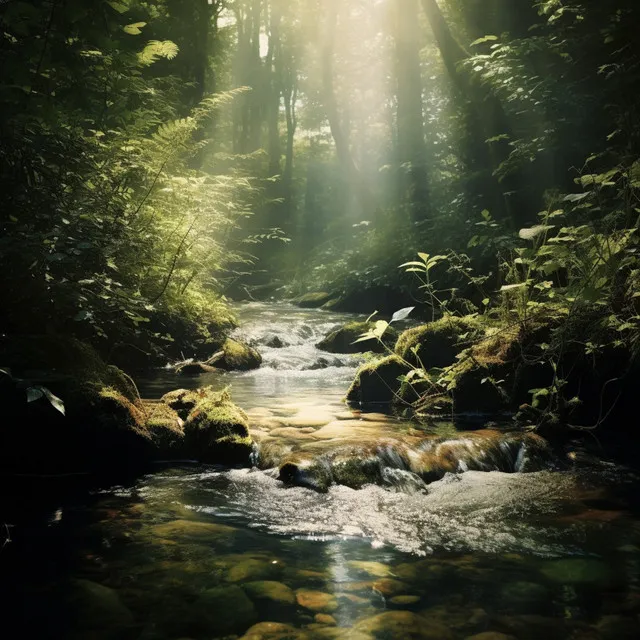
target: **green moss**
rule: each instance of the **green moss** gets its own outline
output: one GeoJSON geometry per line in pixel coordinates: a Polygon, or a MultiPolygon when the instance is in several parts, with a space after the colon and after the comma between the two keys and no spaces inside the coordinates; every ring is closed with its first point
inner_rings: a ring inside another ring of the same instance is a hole
{"type": "Polygon", "coordinates": [[[328,292],[312,292],[303,295],[295,299],[293,302],[302,308],[318,308],[329,301],[333,297],[328,292]]]}
{"type": "Polygon", "coordinates": [[[216,394],[208,390],[204,390],[199,400],[190,413],[184,425],[185,439],[185,449],[187,454],[201,461],[234,463],[247,461],[252,443],[249,436],[247,415],[231,401],[229,394],[225,391],[216,394]]]}
{"type": "Polygon", "coordinates": [[[419,414],[423,416],[440,416],[451,415],[453,412],[453,400],[451,396],[447,394],[436,394],[432,395],[423,395],[418,402],[416,409],[419,414]]]}
{"type": "Polygon", "coordinates": [[[161,402],[176,412],[182,420],[185,420],[196,405],[199,399],[198,392],[184,389],[179,389],[167,393],[161,398],[161,402]]]}
{"type": "Polygon", "coordinates": [[[333,353],[362,353],[370,351],[376,353],[384,353],[388,348],[391,349],[398,338],[398,334],[393,327],[388,327],[382,338],[382,343],[376,339],[372,339],[361,342],[356,342],[361,336],[376,327],[374,322],[351,322],[328,334],[316,347],[322,350],[333,353]]]}
{"type": "Polygon", "coordinates": [[[222,349],[224,352],[224,357],[219,361],[215,363],[217,367],[228,370],[249,370],[257,368],[262,364],[262,357],[256,350],[241,342],[228,338],[224,343],[222,349]]]}
{"type": "Polygon", "coordinates": [[[414,366],[422,366],[428,370],[435,367],[445,367],[454,363],[456,356],[464,347],[481,337],[483,330],[481,322],[475,317],[464,317],[446,316],[437,321],[407,330],[399,337],[395,347],[395,352],[402,358],[414,366]]]}
{"type": "Polygon", "coordinates": [[[365,364],[357,371],[356,376],[347,393],[346,399],[350,402],[363,404],[379,402],[391,402],[397,399],[402,383],[398,378],[407,374],[409,370],[408,366],[396,355],[391,355],[384,358],[373,360],[365,364]]]}
{"type": "Polygon", "coordinates": [[[342,459],[337,459],[333,461],[332,466],[333,479],[336,484],[344,485],[354,489],[359,489],[368,484],[382,484],[382,477],[380,460],[376,456],[368,457],[355,456],[342,459]]]}

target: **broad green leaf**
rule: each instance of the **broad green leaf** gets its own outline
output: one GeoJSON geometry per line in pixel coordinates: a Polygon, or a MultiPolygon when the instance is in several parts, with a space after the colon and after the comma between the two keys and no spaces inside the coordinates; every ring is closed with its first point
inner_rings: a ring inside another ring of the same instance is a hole
{"type": "Polygon", "coordinates": [[[376,338],[381,338],[389,326],[388,322],[382,320],[376,321],[375,327],[372,332],[376,338]]]}
{"type": "Polygon", "coordinates": [[[44,394],[40,387],[30,387],[26,389],[27,393],[27,402],[29,403],[37,400],[43,397],[44,394]]]}
{"type": "Polygon", "coordinates": [[[44,387],[38,387],[53,407],[57,410],[64,416],[66,413],[64,402],[58,397],[53,394],[48,388],[44,387]]]}
{"type": "Polygon", "coordinates": [[[486,35],[486,36],[479,38],[472,42],[470,46],[476,46],[490,42],[498,41],[498,37],[494,35],[486,35]]]}
{"type": "Polygon", "coordinates": [[[141,28],[146,26],[147,22],[137,22],[124,26],[123,29],[124,32],[130,35],[138,35],[142,33],[141,28]]]}
{"type": "Polygon", "coordinates": [[[355,344],[357,343],[366,341],[377,338],[373,331],[369,331],[363,334],[351,344],[355,344]]]}

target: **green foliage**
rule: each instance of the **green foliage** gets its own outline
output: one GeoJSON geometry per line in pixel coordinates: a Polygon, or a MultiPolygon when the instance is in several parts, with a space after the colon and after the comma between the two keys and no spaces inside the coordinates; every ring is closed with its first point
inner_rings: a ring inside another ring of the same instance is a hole
{"type": "Polygon", "coordinates": [[[140,52],[136,37],[147,22],[128,20],[129,2],[110,2],[90,11],[77,3],[61,12],[48,5],[27,10],[25,3],[11,3],[0,16],[6,51],[1,57],[0,107],[3,113],[0,185],[4,200],[0,246],[0,266],[3,272],[2,296],[13,304],[4,305],[0,322],[4,330],[40,330],[44,327],[63,329],[93,339],[124,341],[164,344],[172,342],[164,321],[159,324],[153,319],[179,314],[204,328],[223,313],[218,275],[228,262],[243,260],[224,244],[240,219],[248,215],[244,202],[253,189],[248,179],[195,169],[194,157],[210,143],[201,135],[218,109],[242,93],[242,89],[203,99],[186,117],[178,117],[179,79],[146,70],[159,59],[171,60],[179,54],[176,43],[150,40],[140,52]],[[110,37],[103,36],[105,22],[110,28],[110,37]]]}

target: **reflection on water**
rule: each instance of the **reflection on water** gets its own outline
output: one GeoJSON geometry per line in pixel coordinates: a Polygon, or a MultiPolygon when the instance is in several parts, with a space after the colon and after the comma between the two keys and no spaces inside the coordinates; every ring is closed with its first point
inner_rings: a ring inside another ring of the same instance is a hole
{"type": "MultiPolygon", "coordinates": [[[[532,473],[479,472],[448,473],[430,484],[405,468],[388,469],[400,476],[384,487],[368,484],[357,490],[334,483],[323,493],[300,487],[286,487],[278,478],[278,468],[226,470],[202,465],[162,468],[130,485],[54,505],[47,527],[36,529],[32,554],[26,553],[22,571],[47,574],[47,580],[28,579],[11,597],[9,610],[26,602],[23,622],[38,625],[37,638],[162,640],[231,638],[282,640],[346,639],[509,640],[567,639],[606,640],[640,638],[640,539],[635,476],[626,469],[593,460],[577,451],[575,465],[547,465],[532,473]]],[[[158,395],[175,386],[232,385],[235,400],[249,410],[253,433],[262,448],[279,447],[290,453],[316,449],[340,451],[346,441],[356,444],[394,440],[414,447],[437,435],[451,439],[459,433],[453,425],[433,425],[430,430],[380,415],[349,411],[339,402],[357,362],[345,355],[325,369],[309,369],[323,356],[312,344],[344,317],[277,306],[250,305],[240,313],[252,321],[240,332],[258,345],[279,337],[284,347],[261,347],[266,360],[262,370],[240,374],[207,374],[194,378],[161,378],[141,383],[144,395],[158,395]]]]}

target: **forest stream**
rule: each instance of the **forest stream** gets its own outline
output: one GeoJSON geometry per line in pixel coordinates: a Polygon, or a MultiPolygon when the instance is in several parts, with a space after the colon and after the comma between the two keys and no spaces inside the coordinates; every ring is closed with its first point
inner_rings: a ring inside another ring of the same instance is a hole
{"type": "Polygon", "coordinates": [[[545,456],[500,425],[435,423],[426,427],[384,414],[384,407],[368,412],[348,408],[342,400],[362,356],[327,354],[313,346],[332,328],[350,319],[344,314],[302,309],[284,304],[244,303],[238,313],[244,322],[237,334],[261,350],[264,365],[256,371],[180,376],[166,370],[138,382],[142,397],[157,398],[177,386],[231,388],[234,401],[248,413],[256,446],[254,469],[228,469],[192,463],[164,466],[130,483],[55,499],[44,518],[41,510],[28,521],[29,539],[18,551],[15,575],[4,575],[4,602],[26,627],[35,626],[41,638],[138,638],[142,640],[236,638],[252,639],[377,638],[524,640],[543,638],[620,639],[640,637],[636,614],[640,597],[640,504],[634,490],[637,474],[579,449],[545,456]],[[279,477],[277,466],[286,455],[313,456],[335,466],[335,450],[356,449],[376,468],[376,482],[356,490],[332,481],[328,487],[287,486],[279,477]],[[472,457],[439,480],[427,484],[403,465],[401,456],[422,455],[433,436],[464,443],[472,457]]]}

